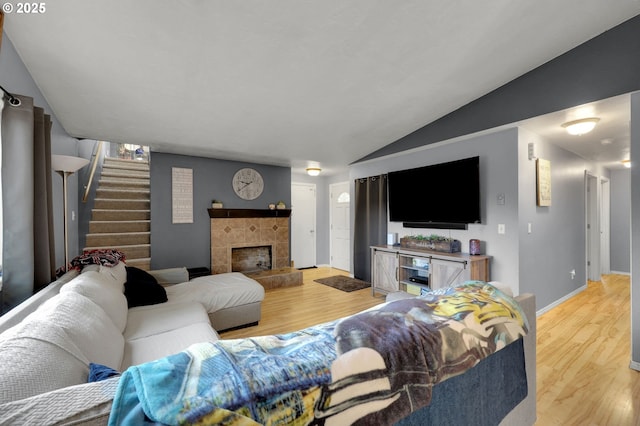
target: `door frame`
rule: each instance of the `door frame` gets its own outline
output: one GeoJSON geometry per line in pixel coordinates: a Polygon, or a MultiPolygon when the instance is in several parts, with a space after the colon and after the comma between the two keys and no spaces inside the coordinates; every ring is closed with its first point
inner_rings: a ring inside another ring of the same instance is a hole
{"type": "Polygon", "coordinates": [[[600,275],[610,273],[610,182],[608,178],[592,174],[585,170],[585,250],[585,261],[586,279],[598,281],[602,279],[600,275]]]}
{"type": "Polygon", "coordinates": [[[610,265],[610,180],[606,178],[601,178],[600,185],[600,255],[600,268],[601,274],[611,274],[610,265]]]}
{"type": "Polygon", "coordinates": [[[599,254],[600,243],[598,215],[598,177],[585,170],[585,241],[586,253],[585,257],[586,277],[587,281],[592,280],[599,280],[599,263],[600,252],[599,254]]]}

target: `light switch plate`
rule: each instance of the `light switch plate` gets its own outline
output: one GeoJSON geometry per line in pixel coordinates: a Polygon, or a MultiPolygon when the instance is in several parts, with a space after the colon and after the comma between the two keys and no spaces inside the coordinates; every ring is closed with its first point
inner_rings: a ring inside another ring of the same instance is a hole
{"type": "Polygon", "coordinates": [[[505,229],[505,224],[498,224],[498,234],[505,234],[506,230],[505,229]]]}

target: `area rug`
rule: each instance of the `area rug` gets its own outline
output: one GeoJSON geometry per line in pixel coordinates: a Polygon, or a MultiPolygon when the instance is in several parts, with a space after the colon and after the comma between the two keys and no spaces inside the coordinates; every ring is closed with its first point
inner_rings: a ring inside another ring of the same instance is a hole
{"type": "Polygon", "coordinates": [[[346,276],[342,276],[338,275],[325,278],[319,279],[314,280],[314,281],[346,292],[350,292],[366,288],[372,286],[368,282],[346,276]]]}

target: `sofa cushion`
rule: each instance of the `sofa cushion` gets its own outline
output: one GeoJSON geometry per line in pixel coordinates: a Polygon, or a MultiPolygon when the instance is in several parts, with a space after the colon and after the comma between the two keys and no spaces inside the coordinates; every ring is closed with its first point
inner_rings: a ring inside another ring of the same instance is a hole
{"type": "Polygon", "coordinates": [[[63,328],[50,321],[32,320],[28,322],[24,322],[7,331],[0,342],[0,404],[18,400],[69,386],[86,383],[88,375],[88,362],[80,349],[72,341],[63,328]]]}
{"type": "Polygon", "coordinates": [[[226,308],[230,308],[253,303],[260,302],[264,299],[265,293],[264,287],[258,282],[238,272],[224,273],[195,278],[187,282],[165,288],[170,301],[197,301],[203,304],[209,313],[215,312],[226,308]]]}
{"type": "Polygon", "coordinates": [[[124,339],[121,333],[102,308],[86,297],[72,291],[68,291],[59,294],[45,302],[34,314],[35,318],[46,321],[50,321],[64,329],[75,345],[82,350],[88,361],[117,368],[121,363],[124,344],[124,339]]]}
{"type": "Polygon", "coordinates": [[[60,288],[60,293],[72,291],[88,298],[102,308],[109,317],[120,332],[124,331],[127,321],[128,308],[126,298],[123,293],[113,286],[110,278],[96,271],[84,272],[60,288]]]}
{"type": "Polygon", "coordinates": [[[193,344],[201,342],[213,342],[218,340],[218,335],[208,323],[199,322],[158,334],[127,341],[125,347],[121,370],[124,370],[130,366],[155,360],[181,351],[193,344]]]}
{"type": "Polygon", "coordinates": [[[208,315],[202,304],[195,302],[188,302],[174,303],[171,302],[158,305],[142,306],[129,309],[127,325],[124,332],[124,337],[125,341],[141,338],[158,334],[195,323],[201,323],[210,324],[208,315]]]}
{"type": "Polygon", "coordinates": [[[119,291],[124,292],[124,283],[126,282],[127,278],[126,266],[124,262],[120,262],[113,266],[99,265],[99,272],[109,278],[113,280],[113,283],[119,291]]]}
{"type": "Polygon", "coordinates": [[[167,301],[167,295],[164,287],[160,285],[154,277],[147,272],[138,268],[126,266],[127,279],[124,285],[124,294],[127,300],[129,308],[163,303],[167,301]]]}
{"type": "Polygon", "coordinates": [[[176,267],[174,268],[169,268],[157,270],[152,270],[148,272],[157,280],[157,282],[163,286],[166,286],[189,281],[189,273],[186,267],[176,267]]]}

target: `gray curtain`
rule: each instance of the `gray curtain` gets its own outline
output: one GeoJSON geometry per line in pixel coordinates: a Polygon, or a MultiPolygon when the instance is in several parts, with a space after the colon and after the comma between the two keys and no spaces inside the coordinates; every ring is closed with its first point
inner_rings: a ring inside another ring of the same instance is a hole
{"type": "Polygon", "coordinates": [[[387,224],[387,175],[381,175],[355,180],[355,209],[354,244],[354,277],[371,283],[371,257],[370,246],[375,245],[386,244],[387,224]]]}
{"type": "Polygon", "coordinates": [[[51,119],[42,108],[34,107],[32,97],[15,96],[21,100],[21,106],[13,106],[5,98],[1,122],[2,156],[3,252],[2,265],[3,269],[2,284],[2,309],[3,313],[15,306],[52,281],[55,276],[55,260],[53,226],[52,195],[51,146],[51,119]]]}

